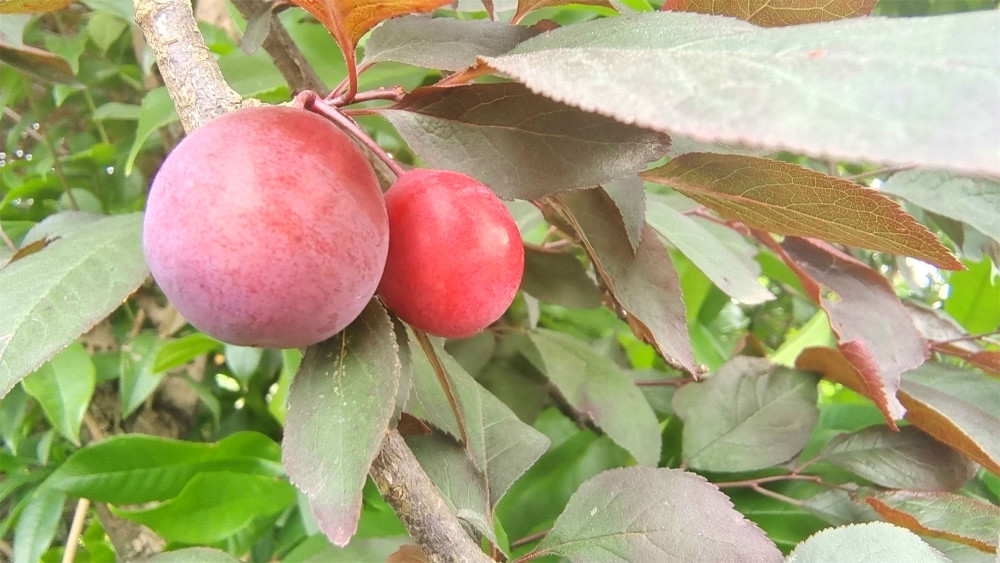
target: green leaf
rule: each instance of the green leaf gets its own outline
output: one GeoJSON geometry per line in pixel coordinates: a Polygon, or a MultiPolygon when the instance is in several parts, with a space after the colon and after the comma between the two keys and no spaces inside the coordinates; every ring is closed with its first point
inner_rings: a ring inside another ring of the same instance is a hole
{"type": "Polygon", "coordinates": [[[160,87],[147,92],[143,98],[134,141],[125,163],[124,172],[126,176],[131,175],[134,162],[147,140],[162,127],[178,121],[179,117],[165,87],[160,87]]]}
{"type": "Polygon", "coordinates": [[[666,153],[670,141],[666,136],[568,106],[532,92],[520,84],[507,82],[447,87],[418,88],[397,104],[382,112],[403,138],[429,166],[468,174],[487,185],[503,198],[534,199],[563,190],[588,187],[633,174],[666,153]]]}
{"type": "Polygon", "coordinates": [[[103,53],[107,53],[109,49],[128,27],[128,21],[121,19],[115,15],[107,12],[96,12],[91,14],[87,24],[87,32],[92,41],[98,46],[103,53]]]}
{"type": "Polygon", "coordinates": [[[25,391],[39,402],[47,417],[63,436],[75,444],[79,445],[79,430],[96,385],[96,369],[91,359],[81,343],[73,343],[42,366],[34,373],[24,379],[22,383],[25,391]]]}
{"type": "Polygon", "coordinates": [[[792,459],[806,444],[820,414],[816,406],[817,384],[816,378],[803,372],[772,364],[765,360],[746,357],[738,357],[728,362],[704,382],[685,385],[676,391],[673,401],[674,409],[685,423],[683,433],[683,459],[690,467],[713,471],[746,471],[766,468],[792,459]]]}
{"type": "Polygon", "coordinates": [[[164,342],[158,350],[153,367],[153,373],[166,371],[185,364],[206,353],[220,348],[222,343],[202,333],[194,333],[178,339],[164,342]]]}
{"type": "Polygon", "coordinates": [[[850,561],[854,563],[883,563],[887,561],[905,561],[909,563],[946,563],[950,561],[910,531],[882,522],[873,522],[827,529],[819,532],[797,546],[787,559],[787,563],[812,563],[822,561],[850,561]]]}
{"type": "Polygon", "coordinates": [[[823,460],[845,468],[874,483],[888,488],[926,490],[957,490],[976,474],[977,466],[952,449],[911,426],[903,427],[897,432],[885,426],[873,426],[852,434],[842,434],[833,438],[824,449],[821,455],[823,460]]]}
{"type": "Polygon", "coordinates": [[[949,218],[969,224],[996,240],[1000,240],[1000,221],[996,221],[1000,213],[1000,182],[994,179],[970,177],[965,177],[946,172],[919,170],[912,170],[894,174],[879,187],[880,191],[898,196],[918,206],[949,218]]]}
{"type": "Polygon", "coordinates": [[[962,269],[962,265],[929,230],[903,211],[893,200],[873,190],[843,179],[827,175],[793,164],[759,157],[705,153],[689,153],[673,159],[665,165],[641,174],[645,180],[668,186],[731,219],[738,220],[751,227],[782,235],[820,238],[830,242],[915,257],[946,269],[962,269]]]}
{"type": "Polygon", "coordinates": [[[648,204],[647,219],[652,227],[690,260],[718,287],[728,295],[745,304],[753,305],[774,299],[774,295],[761,285],[756,274],[745,265],[743,261],[702,225],[656,198],[651,198],[648,204]]]}
{"type": "Polygon", "coordinates": [[[442,70],[459,71],[476,64],[476,57],[480,55],[491,56],[500,55],[512,49],[519,43],[537,34],[536,30],[503,22],[484,20],[458,20],[450,18],[432,18],[415,14],[389,20],[374,30],[366,42],[363,64],[385,61],[391,61],[442,70]]]}
{"type": "Polygon", "coordinates": [[[370,465],[380,447],[394,409],[401,368],[392,322],[377,300],[373,300],[362,313],[347,329],[324,342],[308,348],[290,388],[286,418],[286,430],[282,444],[282,458],[291,481],[308,496],[310,506],[323,531],[333,544],[343,547],[355,533],[361,509],[362,493],[370,465]]]}
{"type": "Polygon", "coordinates": [[[536,366],[545,373],[570,405],[588,417],[612,439],[632,454],[640,464],[654,466],[659,462],[661,445],[658,419],[640,390],[628,375],[610,360],[600,355],[587,343],[566,334],[538,328],[529,335],[537,350],[542,365],[536,366]]]}
{"type": "Polygon", "coordinates": [[[561,28],[524,42],[506,55],[481,59],[500,72],[555,100],[641,126],[709,141],[746,144],[841,160],[916,164],[971,173],[996,174],[1000,169],[995,149],[1000,142],[1000,58],[996,57],[995,39],[1000,13],[992,11],[928,18],[859,18],[811,25],[766,29],[739,20],[699,14],[660,12],[601,19],[561,28]]]}
{"type": "Polygon", "coordinates": [[[14,384],[113,311],[139,286],[148,274],[140,243],[141,213],[102,218],[86,224],[70,226],[49,238],[58,237],[42,250],[8,265],[0,270],[0,286],[5,288],[0,300],[0,396],[6,394],[14,384]]]}
{"type": "Polygon", "coordinates": [[[120,390],[123,416],[127,417],[133,413],[155,390],[164,374],[155,370],[155,362],[163,342],[155,332],[144,331],[122,346],[121,355],[121,367],[120,390]]]}
{"type": "Polygon", "coordinates": [[[868,496],[865,500],[884,520],[923,535],[942,538],[972,546],[984,552],[996,553],[998,544],[998,531],[1000,527],[1000,508],[992,504],[956,494],[903,491],[891,491],[868,496]]]}
{"type": "Polygon", "coordinates": [[[49,547],[54,537],[61,518],[67,495],[44,485],[35,490],[18,518],[14,534],[14,552],[13,563],[34,563],[41,560],[42,555],[49,547]]]}
{"type": "Polygon", "coordinates": [[[570,499],[564,511],[534,552],[539,555],[555,554],[576,561],[710,561],[781,562],[781,553],[762,531],[734,510],[729,499],[703,477],[680,470],[633,467],[606,471],[583,484],[570,499]],[[698,530],[685,534],[684,530],[698,530]]]}
{"type": "Polygon", "coordinates": [[[602,306],[602,296],[595,283],[577,258],[569,253],[545,250],[541,248],[525,246],[525,255],[524,272],[521,283],[521,289],[531,295],[543,301],[571,308],[591,309],[602,306]]]}
{"type": "Polygon", "coordinates": [[[255,347],[234,346],[227,343],[224,347],[224,353],[226,362],[236,379],[245,385],[247,384],[260,364],[264,351],[263,349],[255,347]]]}
{"type": "Polygon", "coordinates": [[[120,120],[134,121],[139,119],[141,115],[141,106],[132,104],[128,104],[117,102],[109,102],[97,108],[92,117],[95,121],[120,120]]]}
{"type": "Polygon", "coordinates": [[[279,476],[285,473],[278,461],[280,456],[278,445],[262,434],[251,432],[238,432],[214,444],[186,442],[138,434],[113,436],[76,451],[46,480],[46,485],[74,496],[116,504],[135,504],[171,498],[178,494],[195,474],[212,471],[236,471],[267,476],[279,476]]]}
{"type": "Polygon", "coordinates": [[[990,332],[1000,328],[1000,284],[994,266],[988,257],[977,263],[967,263],[969,270],[954,272],[948,277],[949,294],[943,309],[972,334],[990,332]]]}
{"type": "Polygon", "coordinates": [[[159,553],[146,560],[149,563],[238,563],[239,560],[225,552],[220,550],[201,547],[194,547],[159,553]]]}
{"type": "Polygon", "coordinates": [[[177,496],[148,509],[130,510],[112,509],[116,516],[145,525],[167,540],[190,544],[211,543],[221,541],[235,534],[248,525],[256,518],[284,510],[296,498],[294,489],[287,481],[274,477],[221,471],[217,472],[205,472],[194,475],[177,496]]]}

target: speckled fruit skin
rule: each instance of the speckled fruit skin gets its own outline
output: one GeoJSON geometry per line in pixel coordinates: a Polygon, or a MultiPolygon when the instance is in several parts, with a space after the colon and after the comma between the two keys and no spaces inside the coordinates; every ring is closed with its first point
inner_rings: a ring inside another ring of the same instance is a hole
{"type": "Polygon", "coordinates": [[[261,107],[240,110],[217,118],[186,137],[168,156],[152,183],[144,221],[143,246],[152,275],[168,299],[198,329],[222,341],[240,345],[279,348],[304,347],[338,333],[356,318],[373,295],[384,267],[388,246],[388,221],[383,198],[371,166],[348,136],[325,119],[303,109],[284,107],[261,107]]]}
{"type": "Polygon", "coordinates": [[[378,294],[387,307],[412,326],[434,335],[452,338],[470,337],[496,321],[510,305],[519,287],[524,268],[524,252],[518,228],[505,206],[488,187],[463,174],[440,170],[414,169],[401,176],[385,194],[391,234],[388,258],[378,294]]]}

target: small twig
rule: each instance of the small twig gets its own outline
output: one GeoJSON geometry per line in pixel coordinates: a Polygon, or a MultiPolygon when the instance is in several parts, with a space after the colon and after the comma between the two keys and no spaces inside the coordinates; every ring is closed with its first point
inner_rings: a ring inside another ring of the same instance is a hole
{"type": "MultiPolygon", "coordinates": [[[[27,127],[24,132],[35,141],[44,142],[44,140],[40,134],[32,127],[27,127]]],[[[23,116],[15,111],[8,107],[5,107],[3,111],[5,115],[13,119],[17,122],[20,122],[23,116]]]]}
{"type": "Polygon", "coordinates": [[[931,346],[935,346],[945,344],[964,341],[976,340],[993,337],[993,336],[1000,335],[1000,329],[988,332],[976,334],[970,334],[948,339],[930,341],[931,346]]]}
{"type": "Polygon", "coordinates": [[[855,181],[863,178],[904,171],[916,168],[916,165],[904,165],[900,166],[895,166],[882,168],[849,176],[842,176],[841,178],[845,180],[855,181]]]}
{"type": "Polygon", "coordinates": [[[447,373],[426,333],[414,328],[413,331],[417,340],[431,364],[442,388],[445,394],[458,424],[462,445],[468,447],[469,442],[465,422],[449,379],[447,373]]]}
{"type": "Polygon", "coordinates": [[[4,555],[3,556],[5,560],[13,560],[13,550],[11,545],[7,542],[3,540],[0,540],[0,555],[4,555]]]}
{"type": "Polygon", "coordinates": [[[818,484],[822,482],[821,476],[796,474],[792,474],[778,475],[744,480],[715,483],[714,484],[720,488],[740,488],[753,487],[767,483],[794,480],[814,482],[818,484]]]}
{"type": "Polygon", "coordinates": [[[760,494],[785,502],[794,506],[800,506],[803,504],[801,500],[767,489],[758,485],[752,485],[751,488],[760,494]]]}
{"type": "Polygon", "coordinates": [[[90,507],[90,500],[86,498],[80,498],[77,504],[71,527],[68,534],[62,559],[62,563],[72,563],[74,562],[79,543],[79,539],[82,533],[88,511],[90,507]]]}
{"type": "MultiPolygon", "coordinates": [[[[358,80],[361,74],[371,67],[373,63],[368,63],[355,67],[354,69],[348,68],[348,74],[333,90],[325,99],[329,103],[339,106],[345,105],[352,102],[355,98],[357,94],[358,80]]],[[[352,66],[348,61],[348,67],[352,66]]]]}
{"type": "MultiPolygon", "coordinates": [[[[356,94],[350,102],[351,104],[377,100],[386,100],[398,102],[405,96],[405,92],[401,86],[397,86],[393,88],[381,88],[356,94]]],[[[340,107],[346,103],[338,98],[336,98],[327,102],[336,107],[340,107]]]]}
{"type": "Polygon", "coordinates": [[[517,540],[510,542],[510,548],[513,549],[540,540],[546,536],[551,530],[544,530],[523,537],[517,540]]]}
{"type": "Polygon", "coordinates": [[[669,386],[678,387],[699,381],[692,377],[685,377],[683,378],[663,379],[641,380],[635,380],[634,383],[636,386],[643,387],[643,386],[656,387],[669,386]]]}
{"type": "Polygon", "coordinates": [[[12,252],[16,252],[17,248],[16,246],[3,229],[1,224],[0,227],[0,238],[4,243],[12,252]]]}

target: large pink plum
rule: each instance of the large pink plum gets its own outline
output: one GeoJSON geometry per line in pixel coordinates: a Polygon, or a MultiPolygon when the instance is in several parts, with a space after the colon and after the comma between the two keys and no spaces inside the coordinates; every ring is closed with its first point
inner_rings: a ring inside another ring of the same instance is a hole
{"type": "Polygon", "coordinates": [[[306,110],[287,107],[248,108],[219,117],[187,136],[168,156],[152,183],[144,221],[143,244],[150,271],[166,296],[196,328],[220,340],[238,345],[283,348],[308,346],[336,334],[357,317],[373,295],[383,271],[388,247],[387,213],[378,182],[366,158],[345,133],[325,119],[306,110]]]}
{"type": "Polygon", "coordinates": [[[377,292],[387,307],[412,326],[435,335],[453,338],[467,337],[480,331],[498,319],[510,305],[516,294],[523,274],[524,253],[518,227],[504,205],[488,187],[465,175],[443,170],[414,169],[401,176],[385,194],[391,237],[386,268],[377,292]]]}

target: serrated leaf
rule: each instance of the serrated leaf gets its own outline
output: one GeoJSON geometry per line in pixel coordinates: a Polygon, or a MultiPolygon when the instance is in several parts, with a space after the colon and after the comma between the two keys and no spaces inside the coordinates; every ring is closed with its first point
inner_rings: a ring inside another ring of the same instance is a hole
{"type": "Polygon", "coordinates": [[[295,489],[281,478],[233,472],[220,471],[195,474],[177,496],[150,508],[131,510],[112,509],[116,516],[145,525],[167,540],[190,544],[219,542],[235,534],[258,517],[275,513],[286,509],[295,499],[295,489]]]}
{"type": "Polygon", "coordinates": [[[812,536],[797,546],[787,559],[787,563],[811,563],[823,561],[850,561],[854,563],[883,563],[887,561],[905,561],[909,563],[949,563],[948,559],[924,542],[916,535],[905,529],[882,522],[862,523],[824,530],[812,536]]]}
{"type": "Polygon", "coordinates": [[[601,19],[561,28],[525,42],[506,55],[480,59],[497,70],[554,99],[630,123],[699,140],[751,145],[836,159],[922,165],[977,174],[998,174],[1000,165],[995,149],[1000,143],[1000,58],[996,57],[994,36],[1000,21],[1000,12],[987,11],[929,18],[858,18],[811,25],[764,29],[739,20],[699,14],[660,12],[601,19]]]}
{"type": "Polygon", "coordinates": [[[570,499],[564,511],[533,553],[538,556],[554,554],[576,561],[716,561],[766,562],[781,561],[781,553],[763,532],[734,509],[730,500],[703,477],[675,469],[632,467],[606,471],[584,483],[570,499]],[[684,529],[698,530],[698,534],[684,533],[684,529]]]}
{"type": "MultiPolygon", "coordinates": [[[[827,312],[842,355],[859,373],[865,384],[863,394],[874,400],[883,411],[890,426],[906,412],[896,397],[901,373],[922,364],[928,355],[927,346],[889,282],[882,275],[858,260],[821,241],[786,237],[781,247],[774,247],[799,278],[808,295],[827,312]]],[[[809,363],[810,356],[802,354],[796,364],[802,369],[814,369],[809,363]]]]}
{"type": "MultiPolygon", "coordinates": [[[[466,446],[468,455],[484,480],[490,507],[494,506],[509,488],[547,449],[549,441],[545,436],[519,420],[511,410],[482,387],[446,352],[439,342],[433,341],[434,348],[447,373],[466,426],[469,442],[466,446]]],[[[438,428],[455,437],[460,435],[458,424],[430,363],[425,354],[417,350],[412,357],[414,376],[410,411],[419,406],[420,411],[414,412],[438,428]]]]}
{"type": "Polygon", "coordinates": [[[693,468],[715,471],[749,471],[780,464],[793,458],[805,446],[818,419],[816,378],[799,371],[772,364],[765,360],[746,357],[738,357],[729,361],[704,382],[686,385],[677,390],[672,401],[674,409],[685,423],[683,433],[683,460],[693,468]]]}
{"type": "Polygon", "coordinates": [[[141,333],[121,347],[121,361],[120,391],[123,417],[129,416],[154,392],[162,377],[162,372],[155,371],[155,362],[163,342],[154,332],[145,331],[141,333]]]}
{"type": "Polygon", "coordinates": [[[920,170],[912,170],[894,174],[879,187],[880,191],[898,196],[916,205],[933,212],[968,224],[996,240],[1000,240],[1000,223],[997,219],[1000,215],[1000,182],[994,179],[961,176],[947,172],[920,170]]]}
{"type": "Polygon", "coordinates": [[[19,517],[14,533],[14,552],[13,563],[34,563],[41,560],[42,556],[49,547],[54,537],[63,512],[67,496],[62,492],[41,485],[33,492],[19,517]]]}
{"type": "Polygon", "coordinates": [[[373,300],[356,320],[344,331],[317,345],[308,348],[289,392],[285,434],[282,444],[282,459],[292,482],[308,496],[310,506],[323,532],[336,545],[343,547],[355,533],[360,515],[363,489],[371,463],[379,449],[394,410],[401,368],[392,321],[377,300],[373,300]]]}
{"type": "Polygon", "coordinates": [[[774,295],[761,284],[756,273],[747,268],[743,261],[702,225],[656,198],[651,198],[648,204],[647,216],[650,226],[681,252],[720,289],[728,295],[743,303],[753,305],[774,299],[774,295]]]}
{"type": "Polygon", "coordinates": [[[140,236],[142,215],[137,213],[103,218],[87,224],[69,227],[43,250],[0,269],[0,286],[5,288],[0,301],[0,396],[4,396],[18,381],[113,311],[142,283],[148,273],[141,247],[140,236]]]}
{"type": "Polygon", "coordinates": [[[533,93],[520,84],[507,82],[449,87],[429,87],[416,89],[395,106],[381,111],[416,153],[432,167],[457,171],[478,179],[504,198],[535,199],[563,190],[588,187],[633,174],[666,153],[670,141],[664,135],[621,123],[609,118],[579,110],[533,93]]]}
{"type": "Polygon", "coordinates": [[[362,64],[391,61],[434,69],[456,71],[475,65],[477,56],[493,56],[505,53],[520,43],[538,34],[535,29],[487,20],[458,20],[450,18],[431,18],[423,16],[406,16],[387,21],[373,31],[365,44],[365,53],[362,64]]]}
{"type": "Polygon", "coordinates": [[[923,535],[942,538],[972,546],[982,551],[997,553],[998,531],[1000,527],[1000,508],[992,504],[956,494],[901,491],[889,491],[866,497],[865,501],[886,521],[923,535]]]}
{"type": "Polygon", "coordinates": [[[914,257],[946,269],[963,269],[962,265],[929,230],[903,211],[895,202],[874,190],[854,183],[792,164],[758,157],[707,153],[688,153],[675,158],[662,167],[642,173],[643,179],[668,186],[718,212],[727,219],[739,220],[751,227],[782,235],[820,238],[831,242],[914,257]]]}
{"type": "Polygon", "coordinates": [[[907,410],[907,419],[930,435],[956,449],[994,473],[1000,473],[1000,435],[996,432],[1000,425],[1000,411],[996,408],[1000,401],[1000,380],[984,376],[978,373],[945,364],[927,363],[918,368],[905,373],[900,386],[900,399],[907,410]]]}
{"type": "Polygon", "coordinates": [[[517,8],[512,20],[514,22],[519,22],[529,13],[536,10],[553,7],[575,4],[575,5],[596,6],[612,9],[617,7],[608,0],[517,0],[517,8]]]}
{"type": "Polygon", "coordinates": [[[598,273],[617,301],[628,314],[627,319],[634,332],[657,350],[665,359],[691,372],[696,372],[687,327],[685,308],[678,277],[666,248],[648,225],[634,254],[619,215],[612,200],[602,189],[570,191],[559,196],[569,215],[562,219],[576,223],[571,226],[579,234],[598,273]]]}
{"type": "Polygon", "coordinates": [[[542,365],[536,366],[545,373],[571,406],[587,416],[613,440],[627,450],[640,464],[655,466],[660,458],[661,441],[658,420],[642,393],[629,376],[608,359],[595,352],[589,344],[566,334],[543,329],[530,332],[531,341],[537,348],[542,365]]]}
{"type": "Polygon", "coordinates": [[[89,355],[81,344],[73,343],[22,381],[23,389],[40,403],[47,418],[60,433],[73,443],[79,445],[79,431],[96,385],[96,369],[89,355]]]}
{"type": "Polygon", "coordinates": [[[764,27],[776,27],[828,21],[869,15],[875,6],[877,0],[724,0],[720,2],[716,0],[666,0],[662,10],[685,11],[736,17],[764,27]]]}
{"type": "Polygon", "coordinates": [[[633,251],[637,248],[646,224],[646,192],[642,181],[637,176],[631,176],[626,178],[605,182],[601,187],[614,202],[621,215],[633,251]]]}
{"type": "Polygon", "coordinates": [[[252,432],[238,432],[214,444],[187,442],[139,434],[117,435],[87,446],[75,452],[47,478],[46,485],[71,495],[96,501],[118,504],[135,504],[166,499],[176,496],[193,476],[201,472],[218,471],[237,471],[269,476],[281,476],[285,473],[279,462],[280,454],[277,443],[264,435],[252,432]]]}
{"type": "Polygon", "coordinates": [[[907,309],[924,339],[928,341],[934,351],[958,357],[983,370],[995,376],[1000,376],[1000,351],[994,350],[985,350],[974,340],[966,339],[967,333],[946,313],[939,309],[932,309],[913,302],[905,302],[907,309]]]}
{"type": "Polygon", "coordinates": [[[220,550],[200,547],[194,547],[159,553],[146,560],[149,563],[237,563],[240,561],[228,553],[220,550]]]}
{"type": "Polygon", "coordinates": [[[849,470],[874,483],[888,488],[920,490],[951,491],[959,488],[975,475],[977,466],[952,449],[928,436],[913,426],[904,427],[895,432],[885,426],[873,426],[851,434],[841,434],[831,439],[820,455],[822,459],[849,470]]]}
{"type": "Polygon", "coordinates": [[[522,290],[543,301],[571,308],[591,309],[602,306],[601,294],[597,287],[577,258],[571,254],[525,246],[525,263],[521,286],[522,290]]]}

